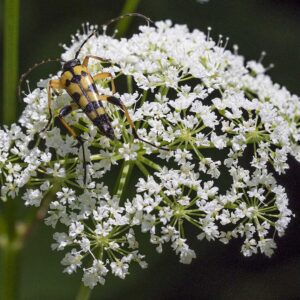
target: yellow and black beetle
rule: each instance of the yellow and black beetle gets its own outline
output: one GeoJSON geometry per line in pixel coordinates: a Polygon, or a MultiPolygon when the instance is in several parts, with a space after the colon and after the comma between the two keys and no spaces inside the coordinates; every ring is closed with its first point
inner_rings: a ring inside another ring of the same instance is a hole
{"type": "MultiPolygon", "coordinates": [[[[82,64],[78,57],[80,52],[85,43],[97,32],[93,31],[84,41],[76,52],[74,59],[64,62],[63,63],[62,73],[59,79],[51,79],[48,84],[47,88],[48,98],[48,105],[50,117],[47,125],[44,130],[50,125],[52,118],[51,102],[52,100],[52,89],[56,91],[65,90],[72,97],[72,102],[60,109],[58,116],[61,122],[67,130],[81,144],[83,151],[84,175],[84,182],[86,182],[86,162],[82,138],[78,136],[72,127],[68,124],[64,118],[74,110],[81,109],[99,130],[104,135],[113,140],[115,139],[114,131],[109,118],[106,113],[102,103],[104,101],[117,106],[123,111],[128,122],[132,129],[134,137],[152,146],[163,150],[167,150],[143,139],[138,136],[135,126],[130,116],[126,107],[119,98],[112,96],[102,95],[98,92],[95,82],[100,79],[110,78],[111,81],[112,93],[114,95],[116,91],[112,74],[106,72],[102,72],[92,76],[88,69],[89,58],[97,59],[104,63],[110,61],[94,55],[89,55],[84,58],[82,64]]],[[[149,18],[137,13],[130,13],[111,20],[104,25],[106,26],[126,16],[138,16],[147,20],[148,24],[152,22],[149,18]]],[[[59,59],[50,59],[37,64],[20,78],[19,93],[21,84],[24,78],[36,67],[44,63],[52,61],[62,61],[59,59]]]]}

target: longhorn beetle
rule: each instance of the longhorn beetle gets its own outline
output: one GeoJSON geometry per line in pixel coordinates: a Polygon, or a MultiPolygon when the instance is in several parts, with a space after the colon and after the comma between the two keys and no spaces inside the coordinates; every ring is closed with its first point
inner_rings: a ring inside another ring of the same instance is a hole
{"type": "MultiPolygon", "coordinates": [[[[135,138],[154,147],[164,150],[169,150],[165,148],[158,147],[152,143],[143,139],[138,136],[135,126],[130,116],[126,107],[119,98],[112,96],[100,95],[94,82],[100,79],[110,78],[111,82],[112,94],[114,95],[116,90],[112,74],[106,72],[102,72],[92,76],[88,69],[89,58],[92,58],[106,63],[110,61],[94,55],[89,55],[84,58],[82,64],[78,57],[80,52],[85,43],[96,33],[96,29],[85,39],[77,51],[74,59],[67,61],[63,61],[59,59],[49,59],[33,66],[26,73],[21,76],[19,86],[19,95],[23,80],[32,70],[41,65],[48,62],[58,61],[63,63],[62,72],[60,79],[50,79],[47,88],[48,99],[49,119],[47,124],[43,131],[48,128],[53,117],[51,107],[51,91],[65,90],[70,95],[72,99],[71,103],[60,109],[58,117],[65,128],[78,142],[82,148],[83,154],[84,176],[84,182],[86,183],[87,172],[86,169],[86,161],[84,149],[83,140],[66,121],[64,117],[71,113],[71,112],[80,108],[100,131],[100,133],[113,140],[115,139],[115,134],[109,118],[106,113],[101,101],[106,101],[118,107],[123,111],[128,122],[132,129],[133,134],[135,138]]],[[[149,18],[137,13],[131,13],[112,19],[102,26],[106,26],[126,16],[137,16],[145,19],[149,23],[153,23],[149,18]]]]}

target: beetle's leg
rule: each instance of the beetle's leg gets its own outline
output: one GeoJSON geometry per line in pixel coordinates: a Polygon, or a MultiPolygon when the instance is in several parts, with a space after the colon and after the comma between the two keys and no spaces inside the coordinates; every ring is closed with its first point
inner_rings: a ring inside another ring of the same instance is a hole
{"type": "Polygon", "coordinates": [[[69,133],[71,135],[76,139],[78,139],[78,137],[73,128],[65,121],[64,117],[68,115],[73,111],[79,108],[79,106],[74,102],[70,103],[72,104],[67,105],[62,108],[61,109],[58,116],[60,120],[69,133]]]}
{"type": "Polygon", "coordinates": [[[49,126],[51,122],[53,115],[52,117],[51,102],[52,100],[51,89],[58,90],[64,89],[60,82],[60,80],[56,79],[54,80],[50,80],[47,87],[48,102],[49,118],[47,124],[43,130],[42,131],[42,132],[46,130],[49,126]]]}
{"type": "Polygon", "coordinates": [[[89,55],[85,57],[82,64],[83,65],[86,67],[88,67],[88,63],[90,58],[96,59],[101,61],[102,62],[109,63],[110,61],[110,60],[99,57],[97,56],[89,55]]]}
{"type": "Polygon", "coordinates": [[[59,113],[59,118],[61,122],[66,129],[73,138],[76,139],[82,148],[83,153],[83,157],[84,175],[84,182],[86,185],[87,171],[87,164],[85,154],[84,143],[82,138],[76,134],[76,133],[72,127],[68,124],[64,118],[66,116],[72,112],[73,111],[79,108],[79,106],[74,102],[73,102],[69,105],[67,105],[62,108],[59,113]]]}
{"type": "Polygon", "coordinates": [[[117,98],[112,96],[108,96],[100,95],[99,98],[99,100],[103,101],[107,101],[112,104],[119,107],[123,111],[128,122],[132,129],[134,137],[145,143],[146,143],[154,147],[159,149],[168,151],[169,149],[161,147],[159,147],[154,144],[139,137],[135,126],[130,116],[127,108],[121,100],[117,98]]]}
{"type": "Polygon", "coordinates": [[[108,78],[112,79],[111,80],[112,93],[115,94],[116,90],[114,80],[112,74],[107,72],[102,72],[104,73],[99,73],[93,76],[94,81],[96,81],[100,79],[108,78]]]}

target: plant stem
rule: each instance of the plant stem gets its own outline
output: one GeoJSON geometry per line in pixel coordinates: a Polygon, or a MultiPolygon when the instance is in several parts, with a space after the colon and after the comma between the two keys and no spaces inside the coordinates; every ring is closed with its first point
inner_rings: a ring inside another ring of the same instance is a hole
{"type": "MultiPolygon", "coordinates": [[[[127,17],[126,19],[122,19],[117,23],[116,28],[118,31],[118,36],[121,37],[125,35],[126,34],[131,23],[131,18],[127,17]]],[[[137,7],[139,4],[140,0],[127,0],[125,3],[125,4],[122,9],[121,14],[122,15],[129,13],[135,12],[137,7]]]]}
{"type": "Polygon", "coordinates": [[[90,297],[91,293],[91,289],[88,287],[84,286],[84,285],[82,282],[78,293],[78,294],[76,298],[76,300],[88,300],[90,297]]]}
{"type": "Polygon", "coordinates": [[[8,300],[15,300],[17,295],[19,280],[19,256],[22,246],[17,236],[16,223],[16,201],[21,199],[17,197],[16,199],[8,199],[3,205],[3,209],[1,212],[1,216],[3,219],[3,225],[2,223],[3,231],[1,237],[1,254],[0,290],[1,292],[0,296],[3,296],[3,299],[8,300]]]}
{"type": "Polygon", "coordinates": [[[160,165],[159,165],[155,163],[149,159],[143,156],[140,156],[139,159],[142,163],[148,166],[157,171],[161,171],[161,169],[160,165]]]}
{"type": "Polygon", "coordinates": [[[115,195],[120,199],[122,198],[125,188],[126,187],[132,171],[134,164],[130,162],[126,161],[124,161],[117,180],[114,191],[114,195],[115,195]]]}
{"type": "Polygon", "coordinates": [[[133,88],[132,77],[131,75],[127,75],[127,89],[128,93],[132,94],[133,92],[133,88]]]}
{"type": "Polygon", "coordinates": [[[2,106],[3,120],[2,118],[4,124],[10,124],[17,120],[17,92],[18,70],[18,57],[19,35],[19,0],[4,0],[4,21],[3,28],[4,26],[3,49],[3,108],[2,106]]]}
{"type": "Polygon", "coordinates": [[[19,262],[21,246],[16,239],[12,240],[7,239],[5,243],[2,248],[1,255],[1,266],[2,264],[1,273],[1,282],[0,287],[1,295],[1,299],[10,300],[14,300],[17,298],[18,290],[19,266],[19,262]]]}

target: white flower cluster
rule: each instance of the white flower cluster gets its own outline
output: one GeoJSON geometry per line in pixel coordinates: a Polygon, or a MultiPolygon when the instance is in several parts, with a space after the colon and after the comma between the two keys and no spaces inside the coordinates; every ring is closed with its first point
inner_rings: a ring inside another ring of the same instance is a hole
{"type": "MultiPolygon", "coordinates": [[[[235,49],[233,53],[200,31],[189,31],[185,25],[172,25],[170,21],[156,23],[156,27],[140,26],[140,33],[120,40],[105,34],[90,39],[82,49],[80,59],[88,55],[96,55],[111,61],[104,64],[92,59],[89,68],[92,74],[100,71],[112,73],[116,79],[118,97],[125,103],[141,138],[170,150],[157,149],[134,138],[129,125],[117,108],[104,103],[116,135],[116,140],[112,141],[101,135],[81,110],[65,118],[84,138],[85,154],[87,161],[88,181],[85,186],[82,151],[75,140],[53,124],[49,131],[41,132],[47,122],[48,116],[46,89],[36,89],[25,97],[26,107],[17,125],[0,130],[0,162],[1,198],[4,202],[21,194],[26,205],[39,206],[47,193],[55,191],[58,199],[51,201],[46,224],[64,231],[54,233],[53,249],[67,251],[62,262],[68,274],[82,268],[84,284],[92,288],[99,283],[103,284],[108,273],[124,278],[129,272],[129,263],[135,261],[143,267],[147,267],[135,236],[136,231],[146,232],[159,253],[168,242],[183,263],[190,263],[197,255],[188,242],[194,238],[187,229],[192,225],[198,230],[197,238],[226,243],[235,238],[243,240],[241,250],[245,257],[260,252],[270,257],[276,247],[274,237],[283,235],[292,216],[284,188],[277,183],[272,173],[283,174],[288,167],[287,156],[291,155],[300,161],[300,105],[298,97],[289,93],[285,88],[273,83],[260,62],[245,62],[235,49]]],[[[77,35],[61,57],[66,61],[74,58],[76,51],[89,32],[77,35]]],[[[63,91],[53,102],[54,113],[70,102],[70,97],[63,91]]],[[[111,95],[109,80],[96,83],[101,94],[111,95]]]]}

